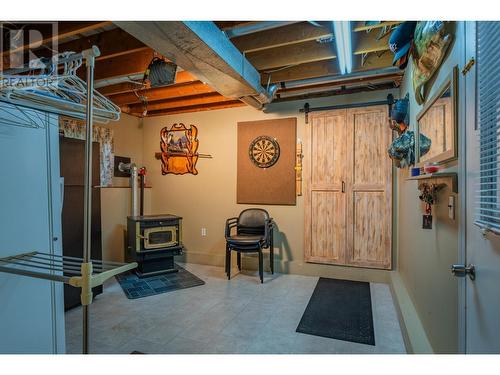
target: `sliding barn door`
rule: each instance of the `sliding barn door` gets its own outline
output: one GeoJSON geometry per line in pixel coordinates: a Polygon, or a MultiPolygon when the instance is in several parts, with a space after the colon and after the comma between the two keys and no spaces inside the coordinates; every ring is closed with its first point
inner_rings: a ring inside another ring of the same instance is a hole
{"type": "Polygon", "coordinates": [[[304,167],[305,177],[305,200],[306,204],[305,219],[306,223],[305,232],[305,255],[306,261],[322,263],[330,263],[341,264],[345,263],[346,234],[346,195],[342,192],[345,188],[346,158],[346,110],[341,110],[312,115],[311,125],[307,125],[307,133],[305,145],[305,154],[304,163],[308,164],[304,167]]]}
{"type": "Polygon", "coordinates": [[[387,154],[387,149],[391,141],[391,132],[387,124],[387,106],[357,109],[337,110],[313,114],[311,122],[306,129],[304,168],[305,186],[305,261],[312,262],[389,269],[391,268],[392,180],[392,171],[391,162],[387,154]]]}
{"type": "Polygon", "coordinates": [[[349,131],[348,144],[348,170],[352,171],[347,182],[347,200],[348,242],[346,260],[347,264],[365,267],[391,269],[392,205],[392,163],[386,152],[391,141],[391,131],[388,126],[388,110],[386,106],[356,109],[352,109],[347,112],[347,120],[349,131]]]}

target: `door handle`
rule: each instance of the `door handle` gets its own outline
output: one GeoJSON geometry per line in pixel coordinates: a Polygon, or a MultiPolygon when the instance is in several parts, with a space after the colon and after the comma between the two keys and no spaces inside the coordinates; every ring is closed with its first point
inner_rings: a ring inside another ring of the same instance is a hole
{"type": "Polygon", "coordinates": [[[467,265],[455,264],[451,266],[451,270],[452,274],[456,277],[465,277],[467,274],[471,280],[475,280],[476,273],[475,272],[475,266],[472,264],[467,265]]]}
{"type": "Polygon", "coordinates": [[[344,193],[345,193],[345,183],[346,182],[342,181],[341,188],[341,192],[344,193]]]}

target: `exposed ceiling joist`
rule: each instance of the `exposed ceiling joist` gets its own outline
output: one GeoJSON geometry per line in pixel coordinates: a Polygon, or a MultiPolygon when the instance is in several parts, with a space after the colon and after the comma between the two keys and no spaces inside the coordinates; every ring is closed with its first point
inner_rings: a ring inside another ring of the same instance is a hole
{"type": "Polygon", "coordinates": [[[304,79],[339,74],[338,65],[336,59],[330,59],[326,60],[318,61],[306,63],[290,67],[286,69],[278,70],[269,74],[262,74],[262,84],[266,84],[270,76],[270,83],[277,83],[300,79],[304,79]]]}
{"type": "Polygon", "coordinates": [[[226,98],[215,92],[213,93],[203,94],[190,96],[157,101],[145,105],[141,103],[128,105],[129,106],[122,106],[122,111],[126,113],[137,114],[142,114],[145,108],[148,112],[153,111],[172,109],[196,105],[220,103],[224,102],[233,101],[233,99],[226,98]]]}
{"type": "Polygon", "coordinates": [[[308,41],[332,37],[331,22],[320,22],[321,27],[315,26],[308,22],[301,22],[266,31],[261,31],[257,33],[233,38],[231,42],[241,51],[247,53],[272,48],[280,47],[292,44],[308,41]]]}
{"type": "MultiPolygon", "coordinates": [[[[95,60],[101,60],[120,56],[126,54],[134,53],[151,49],[138,40],[119,28],[116,28],[111,30],[85,37],[61,44],[58,47],[59,52],[71,51],[78,52],[90,48],[94,45],[98,45],[101,55],[95,60]]],[[[46,56],[51,56],[53,52],[45,50],[45,51],[36,52],[37,55],[46,56]]]]}
{"type": "MultiPolygon", "coordinates": [[[[100,61],[95,67],[95,72],[94,76],[96,81],[98,80],[109,79],[114,77],[127,76],[139,73],[144,73],[148,66],[154,56],[154,51],[149,48],[146,49],[142,49],[137,52],[129,54],[120,55],[116,57],[108,58],[100,61]]],[[[81,74],[83,74],[83,70],[82,70],[81,74]]]]}
{"type": "Polygon", "coordinates": [[[110,98],[114,103],[120,106],[141,102],[137,95],[142,95],[147,97],[148,102],[152,102],[171,98],[182,97],[215,92],[215,90],[210,86],[199,81],[183,84],[179,84],[158,88],[142,90],[136,94],[135,92],[130,92],[121,94],[113,95],[110,98]]]}
{"type": "Polygon", "coordinates": [[[371,25],[367,25],[366,26],[365,21],[358,21],[354,23],[353,31],[358,32],[370,30],[374,29],[378,29],[389,26],[393,26],[402,23],[401,21],[382,21],[376,24],[371,25]]]}
{"type": "Polygon", "coordinates": [[[317,61],[328,60],[336,57],[334,43],[319,43],[314,40],[301,43],[293,44],[281,47],[253,52],[246,55],[251,62],[258,70],[263,71],[291,65],[295,65],[317,61]]]}
{"type": "Polygon", "coordinates": [[[274,29],[293,24],[299,21],[261,21],[259,22],[250,22],[242,25],[238,25],[228,29],[223,30],[229,39],[245,35],[248,35],[260,32],[274,29]]]}
{"type": "Polygon", "coordinates": [[[354,54],[361,54],[389,50],[389,46],[388,41],[391,34],[387,34],[387,35],[377,40],[378,30],[373,30],[369,33],[355,33],[353,42],[353,46],[354,54]]]}
{"type": "Polygon", "coordinates": [[[54,34],[51,29],[42,33],[42,40],[32,41],[26,40],[26,43],[17,48],[3,51],[0,51],[1,57],[6,57],[12,53],[23,52],[29,49],[39,48],[42,44],[46,46],[56,42],[63,42],[64,39],[93,31],[102,28],[112,26],[112,21],[103,21],[99,22],[93,21],[87,22],[58,22],[57,34],[54,34]]]}
{"type": "MultiPolygon", "coordinates": [[[[130,92],[139,88],[140,85],[129,82],[123,82],[102,87],[97,90],[104,95],[114,95],[122,93],[130,92]]],[[[176,74],[175,84],[179,84],[198,81],[193,75],[186,71],[181,71],[176,74]]]]}
{"type": "Polygon", "coordinates": [[[161,110],[148,112],[148,116],[156,116],[176,114],[212,110],[231,108],[245,106],[245,104],[237,100],[233,100],[225,102],[210,104],[203,104],[190,106],[182,107],[171,109],[161,110]]]}
{"type": "MultiPolygon", "coordinates": [[[[314,78],[339,74],[338,65],[336,59],[332,59],[328,60],[320,61],[302,64],[277,71],[270,74],[270,83],[276,83],[304,79],[314,78]]],[[[353,58],[353,72],[372,70],[384,68],[392,66],[392,55],[386,51],[380,56],[375,53],[369,53],[366,57],[363,66],[361,63],[362,55],[355,55],[353,58]]],[[[262,83],[266,84],[269,78],[269,74],[262,74],[262,83]]]]}

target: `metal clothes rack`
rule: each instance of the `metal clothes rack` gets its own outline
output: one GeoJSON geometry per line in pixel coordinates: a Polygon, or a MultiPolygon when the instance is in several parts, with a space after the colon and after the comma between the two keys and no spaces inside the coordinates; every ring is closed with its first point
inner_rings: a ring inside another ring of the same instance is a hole
{"type": "Polygon", "coordinates": [[[137,266],[133,263],[127,264],[123,263],[93,260],[89,263],[84,263],[82,258],[58,255],[33,251],[35,252],[24,253],[12,256],[0,258],[0,272],[21,275],[64,283],[76,287],[82,288],[82,304],[87,305],[91,303],[92,296],[88,294],[91,289],[102,284],[108,279],[118,274],[132,269],[137,266]]]}
{"type": "MultiPolygon", "coordinates": [[[[83,353],[88,354],[89,334],[89,306],[92,302],[92,288],[101,284],[110,277],[137,267],[137,262],[128,264],[104,261],[90,260],[91,249],[92,165],[92,136],[93,120],[104,122],[120,119],[120,109],[105,97],[94,91],[94,74],[95,58],[101,55],[97,45],[80,53],[66,53],[52,64],[52,73],[57,72],[57,65],[64,64],[64,73],[62,77],[55,75],[56,85],[44,87],[30,86],[21,88],[1,86],[0,101],[7,102],[9,107],[14,106],[22,113],[24,108],[30,111],[35,110],[56,114],[63,114],[86,120],[84,192],[84,225],[83,258],[77,258],[40,252],[36,251],[0,258],[0,272],[25,276],[65,283],[81,289],[81,300],[83,308],[83,353]],[[76,71],[82,64],[84,60],[86,68],[86,83],[76,76],[76,71]]],[[[5,78],[7,71],[1,73],[5,78]]]]}

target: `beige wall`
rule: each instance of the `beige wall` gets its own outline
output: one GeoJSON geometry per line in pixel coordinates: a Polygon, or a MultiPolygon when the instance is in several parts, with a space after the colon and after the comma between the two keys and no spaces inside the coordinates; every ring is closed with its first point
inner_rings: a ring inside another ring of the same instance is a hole
{"type": "MultiPolygon", "coordinates": [[[[131,195],[128,178],[113,177],[113,187],[101,188],[101,219],[103,254],[103,259],[113,261],[123,261],[124,249],[124,231],[126,228],[126,217],[131,213],[131,195]]],[[[143,138],[142,123],[135,117],[123,113],[119,121],[104,125],[113,129],[115,155],[131,157],[131,161],[136,163],[138,166],[142,166],[143,160],[143,138]]],[[[151,189],[145,189],[145,213],[150,210],[150,205],[151,189]]]]}
{"type": "MultiPolygon", "coordinates": [[[[305,102],[290,102],[271,105],[266,114],[249,107],[149,118],[144,121],[144,149],[143,160],[149,171],[152,185],[152,214],[171,213],[184,217],[183,233],[187,261],[219,265],[223,265],[225,244],[224,235],[224,225],[227,218],[238,215],[241,210],[251,206],[236,204],[237,132],[237,122],[284,117],[297,117],[297,130],[298,138],[303,138],[305,126],[304,115],[298,112],[305,102]],[[213,159],[200,159],[197,165],[198,175],[171,175],[161,176],[161,163],[154,158],[154,153],[159,151],[159,134],[162,127],[171,125],[177,122],[196,125],[199,130],[199,152],[213,155],[213,159]],[[201,237],[201,227],[207,228],[207,237],[201,237]]],[[[274,217],[280,232],[275,241],[279,251],[277,269],[287,272],[364,280],[389,281],[388,271],[373,270],[304,263],[303,258],[303,236],[304,218],[303,197],[297,197],[297,206],[262,206],[274,217]]],[[[334,97],[308,102],[313,106],[320,106],[361,102],[386,99],[388,91],[381,91],[370,93],[334,97]]],[[[254,263],[254,258],[246,258],[247,264],[254,263]]]]}
{"type": "MultiPolygon", "coordinates": [[[[417,181],[406,181],[407,169],[398,172],[398,203],[397,219],[399,228],[397,241],[398,255],[398,268],[399,275],[417,312],[433,350],[437,352],[455,352],[458,348],[458,281],[450,274],[450,265],[457,262],[458,248],[459,207],[458,197],[447,188],[438,193],[438,204],[433,206],[433,230],[422,230],[422,218],[424,207],[418,197],[417,181]],[[456,208],[454,221],[448,218],[448,199],[449,195],[455,195],[456,208]]],[[[428,97],[432,96],[440,87],[455,65],[462,65],[463,51],[462,23],[457,23],[456,38],[453,48],[439,71],[428,97]]],[[[411,129],[414,130],[417,115],[422,108],[415,102],[411,80],[411,61],[405,72],[405,76],[401,88],[401,97],[410,92],[410,119],[411,129]]],[[[457,160],[447,164],[447,171],[457,171],[457,160]]],[[[459,127],[463,120],[459,118],[459,127]]],[[[463,79],[460,74],[459,82],[463,79]]],[[[459,96],[464,94],[459,91],[459,96]]],[[[421,344],[415,343],[415,347],[421,344]]]]}

